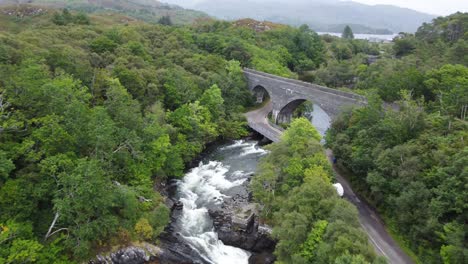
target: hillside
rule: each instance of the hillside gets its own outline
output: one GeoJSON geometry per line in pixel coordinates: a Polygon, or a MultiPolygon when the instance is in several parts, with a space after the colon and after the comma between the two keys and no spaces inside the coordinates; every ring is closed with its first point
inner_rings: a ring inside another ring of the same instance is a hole
{"type": "MultiPolygon", "coordinates": [[[[167,26],[151,24],[109,11],[90,14],[26,5],[0,9],[0,263],[83,263],[100,253],[146,241],[159,245],[160,236],[170,219],[170,208],[163,203],[165,199],[152,188],[170,178],[182,177],[188,164],[198,156],[206,144],[217,139],[236,139],[247,134],[243,112],[252,105],[252,96],[244,80],[241,65],[285,76],[293,75],[289,68],[306,69],[317,66],[322,62],[323,46],[319,36],[306,27],[295,28],[248,20],[240,21],[235,25],[224,21],[202,20],[191,26],[167,26]],[[251,28],[264,27],[264,32],[251,28]]],[[[353,250],[353,254],[368,253],[369,243],[364,239],[364,248],[355,250],[353,245],[343,247],[342,255],[353,250]]],[[[353,227],[352,232],[363,238],[363,232],[353,227]]],[[[335,241],[327,239],[326,244],[334,245],[335,241]]],[[[375,255],[365,254],[370,261],[375,255]]]]}
{"type": "Polygon", "coordinates": [[[353,2],[323,1],[319,0],[311,1],[306,1],[291,5],[281,0],[272,1],[268,3],[260,2],[253,0],[242,1],[228,0],[223,1],[211,0],[203,0],[192,7],[195,9],[200,10],[219,18],[236,20],[235,19],[248,17],[259,20],[265,20],[292,25],[308,24],[313,29],[317,31],[335,31],[341,28],[336,26],[342,24],[350,24],[361,25],[356,27],[355,33],[367,33],[386,32],[383,30],[389,30],[395,33],[400,32],[415,32],[420,25],[425,22],[429,22],[434,16],[408,9],[396,7],[397,6],[381,5],[371,6],[353,2]]]}
{"type": "Polygon", "coordinates": [[[286,26],[281,24],[274,23],[267,21],[258,21],[251,19],[239,19],[241,20],[234,21],[233,24],[236,27],[243,27],[251,29],[257,32],[261,32],[278,29],[286,28],[286,26]]]}
{"type": "Polygon", "coordinates": [[[183,8],[176,5],[172,5],[153,0],[17,0],[0,0],[0,5],[14,5],[18,3],[25,3],[56,8],[67,8],[73,10],[83,11],[89,13],[107,11],[111,11],[125,15],[152,23],[157,22],[162,16],[169,16],[174,24],[185,24],[190,23],[199,18],[204,18],[209,17],[205,13],[198,11],[183,8]]]}

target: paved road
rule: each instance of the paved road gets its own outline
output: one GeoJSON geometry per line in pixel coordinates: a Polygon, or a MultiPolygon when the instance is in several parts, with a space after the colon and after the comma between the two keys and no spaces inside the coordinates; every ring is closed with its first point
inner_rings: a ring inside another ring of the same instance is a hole
{"type": "MultiPolygon", "coordinates": [[[[383,222],[375,211],[363,200],[358,197],[353,191],[348,181],[336,170],[335,166],[333,166],[336,176],[337,181],[344,187],[344,197],[358,208],[360,224],[368,235],[369,239],[379,255],[386,257],[389,263],[396,264],[409,264],[414,262],[411,259],[398,245],[386,231],[383,222]]],[[[327,150],[327,156],[332,163],[333,155],[331,150],[327,150]]]]}
{"type": "Polygon", "coordinates": [[[268,119],[268,115],[272,110],[272,104],[269,100],[262,108],[249,112],[245,114],[247,118],[250,127],[258,132],[267,138],[274,142],[279,142],[280,138],[283,131],[279,127],[274,127],[269,123],[268,119]]]}
{"type": "MultiPolygon", "coordinates": [[[[370,241],[379,255],[386,257],[389,263],[394,264],[411,264],[414,262],[403,251],[386,231],[383,223],[376,212],[364,201],[357,196],[353,191],[348,182],[334,167],[337,177],[337,181],[344,187],[344,197],[357,207],[359,214],[359,220],[361,225],[368,236],[370,241]]],[[[246,113],[249,125],[255,130],[266,137],[275,142],[279,141],[283,131],[280,128],[274,127],[269,123],[267,117],[272,108],[271,102],[268,102],[265,106],[259,109],[246,113]]],[[[330,149],[326,151],[331,163],[333,155],[330,149]]]]}

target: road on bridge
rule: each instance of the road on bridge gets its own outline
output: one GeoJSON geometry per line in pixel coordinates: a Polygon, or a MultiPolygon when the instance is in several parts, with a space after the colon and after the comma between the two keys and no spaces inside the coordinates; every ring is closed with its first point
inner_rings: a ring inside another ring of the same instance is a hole
{"type": "MultiPolygon", "coordinates": [[[[413,262],[409,256],[403,251],[387,232],[383,223],[378,215],[364,200],[359,198],[353,191],[347,180],[333,166],[337,180],[344,187],[345,198],[357,207],[359,215],[359,220],[361,225],[368,236],[371,243],[379,255],[383,256],[392,264],[412,264],[413,262]]],[[[246,113],[246,116],[250,127],[274,142],[278,142],[283,131],[276,127],[273,127],[268,120],[268,115],[272,108],[272,103],[268,101],[262,108],[246,113]]],[[[333,156],[331,150],[327,150],[327,155],[331,163],[333,156]]]]}
{"type": "Polygon", "coordinates": [[[261,134],[269,139],[274,142],[279,142],[282,132],[279,128],[274,127],[270,124],[268,119],[268,115],[272,110],[273,106],[271,101],[267,101],[262,108],[246,113],[246,116],[250,127],[261,134]]]}

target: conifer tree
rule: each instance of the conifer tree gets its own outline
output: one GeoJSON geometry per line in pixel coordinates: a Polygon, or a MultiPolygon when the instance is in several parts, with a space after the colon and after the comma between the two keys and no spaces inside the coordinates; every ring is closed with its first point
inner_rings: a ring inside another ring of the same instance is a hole
{"type": "Polygon", "coordinates": [[[349,28],[349,25],[346,25],[342,34],[342,38],[347,39],[354,39],[354,35],[350,26],[349,28]]]}

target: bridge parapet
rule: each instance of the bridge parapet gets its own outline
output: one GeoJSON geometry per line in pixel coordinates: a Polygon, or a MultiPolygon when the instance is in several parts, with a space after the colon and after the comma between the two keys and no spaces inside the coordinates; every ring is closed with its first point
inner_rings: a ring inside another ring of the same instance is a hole
{"type": "Polygon", "coordinates": [[[244,73],[248,82],[249,89],[257,95],[257,101],[261,101],[263,97],[263,90],[267,92],[271,100],[273,106],[272,111],[273,118],[275,122],[288,122],[292,117],[294,111],[303,101],[309,101],[323,109],[332,120],[347,106],[359,106],[366,105],[367,101],[365,97],[349,92],[342,91],[293,79],[286,78],[246,68],[245,67],[244,73]],[[257,89],[261,87],[264,89],[257,89]]]}
{"type": "Polygon", "coordinates": [[[260,134],[274,142],[279,142],[280,140],[282,131],[275,130],[270,127],[267,125],[260,123],[253,122],[249,120],[248,121],[249,127],[256,131],[260,134]]]}
{"type": "Polygon", "coordinates": [[[334,94],[336,95],[350,98],[367,103],[367,99],[363,96],[354,93],[342,91],[310,83],[295,79],[292,79],[271,74],[247,68],[244,68],[244,73],[249,73],[259,75],[265,77],[274,79],[286,82],[295,84],[301,86],[308,87],[314,89],[319,90],[323,92],[334,94]]]}

